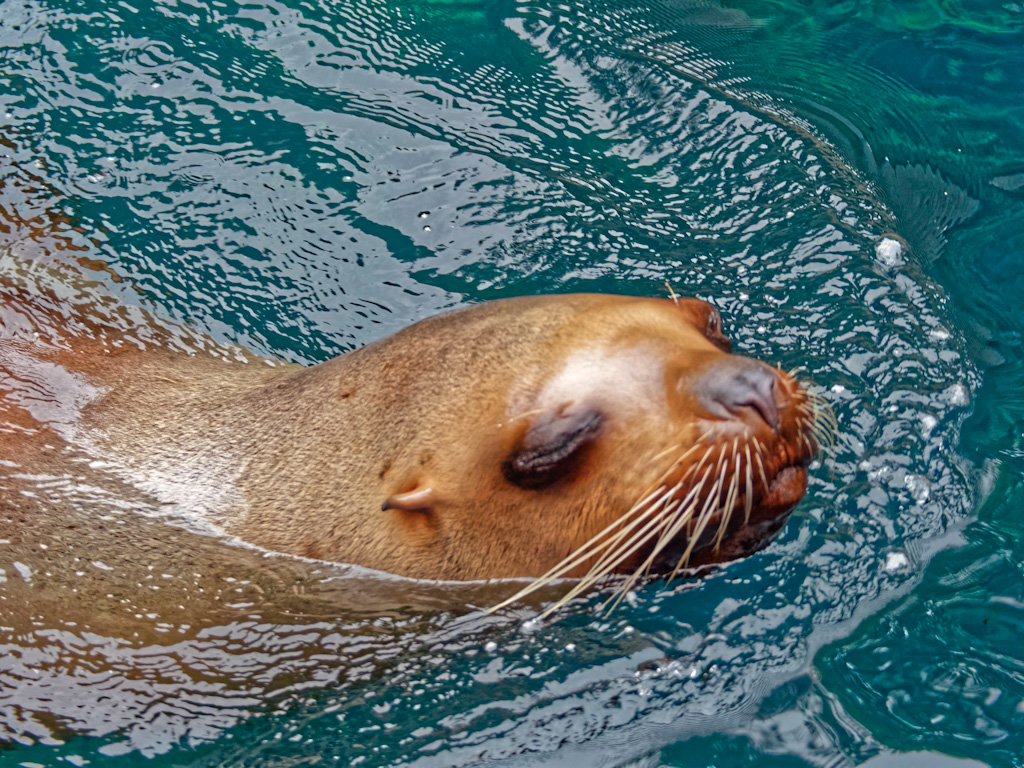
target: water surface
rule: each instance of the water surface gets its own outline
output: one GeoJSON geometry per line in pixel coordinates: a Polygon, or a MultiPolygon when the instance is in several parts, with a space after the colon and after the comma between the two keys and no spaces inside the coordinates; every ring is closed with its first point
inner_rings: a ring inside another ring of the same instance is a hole
{"type": "Polygon", "coordinates": [[[676,292],[715,300],[739,352],[795,367],[829,396],[843,429],[837,446],[815,473],[807,497],[772,547],[702,578],[650,584],[609,618],[597,614],[598,594],[538,631],[522,629],[536,605],[486,619],[487,587],[440,590],[364,577],[341,567],[268,557],[191,529],[77,454],[64,475],[44,478],[5,464],[1,481],[27,490],[0,547],[0,760],[17,764],[364,764],[844,765],[921,749],[1003,765],[1021,765],[1024,694],[1021,618],[1022,389],[1021,317],[1021,7],[911,3],[896,11],[886,4],[564,2],[118,3],[3,0],[0,4],[0,101],[4,216],[25,222],[7,237],[7,255],[79,264],[95,283],[67,287],[98,307],[100,295],[264,355],[312,364],[441,310],[491,298],[558,290],[664,295],[666,281],[676,292]],[[878,253],[882,237],[903,241],[909,250],[878,253]]]}

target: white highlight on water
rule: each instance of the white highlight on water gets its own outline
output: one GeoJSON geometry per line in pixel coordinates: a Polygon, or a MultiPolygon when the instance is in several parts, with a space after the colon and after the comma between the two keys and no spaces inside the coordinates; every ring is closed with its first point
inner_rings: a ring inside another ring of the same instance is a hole
{"type": "Polygon", "coordinates": [[[876,245],[875,250],[877,259],[882,266],[890,269],[904,265],[903,254],[903,246],[899,241],[892,238],[882,238],[876,245]]]}
{"type": "Polygon", "coordinates": [[[903,552],[891,552],[887,554],[884,566],[885,571],[889,572],[893,572],[907,568],[910,564],[909,559],[903,552]]]}

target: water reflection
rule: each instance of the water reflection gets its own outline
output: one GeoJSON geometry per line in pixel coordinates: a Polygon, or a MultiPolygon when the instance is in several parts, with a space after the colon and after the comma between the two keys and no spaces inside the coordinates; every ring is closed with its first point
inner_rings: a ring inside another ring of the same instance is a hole
{"type": "MultiPolygon", "coordinates": [[[[5,217],[41,221],[3,255],[54,299],[5,303],[4,325],[27,340],[36,332],[86,334],[102,319],[143,343],[227,354],[231,343],[294,361],[316,361],[385,334],[438,309],[482,298],[557,289],[658,293],[667,279],[677,292],[715,298],[741,351],[796,367],[829,394],[843,427],[840,443],[776,545],[752,558],[661,592],[652,584],[610,619],[595,616],[587,600],[550,628],[522,634],[517,616],[483,620],[471,608],[492,602],[490,588],[421,587],[263,554],[192,530],[73,446],[41,438],[3,465],[1,726],[24,760],[50,761],[54,755],[175,754],[197,761],[255,764],[321,758],[448,765],[548,755],[556,762],[595,753],[639,760],[696,733],[756,730],[774,714],[819,701],[807,675],[813,651],[912,582],[931,551],[969,514],[972,493],[952,446],[966,402],[947,393],[974,390],[975,374],[937,294],[915,265],[879,262],[874,245],[902,225],[828,141],[767,94],[734,78],[743,43],[765,27],[753,12],[625,3],[512,4],[166,5],[96,12],[70,4],[4,1],[0,34],[12,89],[2,102],[18,128],[5,169],[37,169],[2,191],[5,217]],[[24,267],[49,252],[79,276],[24,267]],[[41,454],[60,450],[59,471],[38,472],[41,454]],[[59,237],[80,251],[56,252],[59,237]]],[[[789,733],[817,733],[801,756],[827,760],[829,727],[810,715],[789,733]]],[[[29,428],[14,398],[5,402],[8,435],[29,428]]]]}

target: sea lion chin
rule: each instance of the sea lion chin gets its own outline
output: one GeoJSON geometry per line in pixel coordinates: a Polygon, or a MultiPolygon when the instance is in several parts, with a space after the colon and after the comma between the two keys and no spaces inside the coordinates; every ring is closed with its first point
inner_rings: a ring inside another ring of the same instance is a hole
{"type": "Polygon", "coordinates": [[[32,376],[25,376],[26,342],[0,341],[14,351],[0,359],[12,381],[30,379],[55,401],[72,399],[54,430],[86,449],[161,504],[206,515],[233,535],[272,551],[360,565],[415,578],[469,580],[503,577],[581,577],[584,588],[606,573],[653,574],[736,557],[764,545],[803,495],[821,424],[815,402],[789,375],[750,358],[733,355],[717,309],[700,300],[577,294],[499,300],[425,319],[387,338],[313,367],[233,363],[97,338],[78,338],[32,347],[32,376]]]}

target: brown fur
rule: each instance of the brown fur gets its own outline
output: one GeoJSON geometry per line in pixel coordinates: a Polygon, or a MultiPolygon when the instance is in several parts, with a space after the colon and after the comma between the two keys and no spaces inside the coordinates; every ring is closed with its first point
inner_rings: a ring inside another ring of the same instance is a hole
{"type": "MultiPolygon", "coordinates": [[[[696,391],[702,372],[731,356],[721,349],[723,338],[707,330],[709,307],[702,302],[591,295],[522,298],[495,302],[427,319],[393,336],[315,367],[272,366],[250,355],[244,363],[135,345],[111,332],[104,337],[8,342],[0,364],[13,382],[29,379],[53,401],[73,400],[81,406],[53,429],[115,465],[116,471],[166,505],[203,513],[245,540],[276,551],[361,565],[410,576],[458,580],[541,574],[629,509],[671,464],[673,446],[688,446],[710,429],[725,435],[758,433],[765,442],[794,442],[799,431],[788,404],[781,439],[755,420],[713,418],[703,411],[696,391]],[[600,414],[600,423],[551,482],[540,488],[521,487],[503,476],[503,464],[550,423],[583,407],[600,414]],[[402,493],[427,492],[422,508],[402,504],[402,493]],[[31,374],[25,366],[32,360],[53,364],[31,374]],[[565,367],[576,359],[583,372],[565,367]]],[[[796,386],[783,376],[783,400],[794,397],[796,386]]],[[[10,453],[20,438],[9,435],[3,448],[10,453]]]]}

